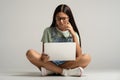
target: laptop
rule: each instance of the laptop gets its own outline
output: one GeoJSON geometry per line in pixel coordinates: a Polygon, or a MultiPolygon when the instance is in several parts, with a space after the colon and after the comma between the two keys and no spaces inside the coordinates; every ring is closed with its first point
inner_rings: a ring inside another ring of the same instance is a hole
{"type": "Polygon", "coordinates": [[[45,43],[44,46],[44,53],[48,55],[50,57],[49,60],[51,61],[56,60],[65,61],[69,61],[77,59],[76,58],[76,43],[74,42],[63,42],[55,43],[57,42],[53,43],[45,43]]]}

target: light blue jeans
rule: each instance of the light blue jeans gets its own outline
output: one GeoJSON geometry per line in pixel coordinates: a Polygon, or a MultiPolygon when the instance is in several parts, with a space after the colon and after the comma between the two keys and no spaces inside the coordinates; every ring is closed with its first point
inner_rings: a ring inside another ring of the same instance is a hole
{"type": "Polygon", "coordinates": [[[59,61],[55,60],[57,61],[52,61],[54,64],[59,65],[63,64],[67,61],[59,61]]]}

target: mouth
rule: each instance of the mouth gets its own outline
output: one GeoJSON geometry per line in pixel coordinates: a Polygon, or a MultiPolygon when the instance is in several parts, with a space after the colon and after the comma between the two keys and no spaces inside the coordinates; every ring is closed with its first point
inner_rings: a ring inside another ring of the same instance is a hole
{"type": "Polygon", "coordinates": [[[66,31],[66,28],[63,26],[59,26],[58,29],[60,29],[62,31],[66,31]]]}

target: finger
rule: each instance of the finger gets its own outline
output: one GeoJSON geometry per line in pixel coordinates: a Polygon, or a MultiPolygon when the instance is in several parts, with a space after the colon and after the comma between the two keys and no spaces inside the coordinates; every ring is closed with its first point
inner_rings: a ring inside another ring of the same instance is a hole
{"type": "Polygon", "coordinates": [[[49,56],[46,57],[47,61],[49,60],[49,56]]]}
{"type": "Polygon", "coordinates": [[[67,22],[67,24],[70,24],[70,22],[67,22]]]}
{"type": "Polygon", "coordinates": [[[69,20],[67,23],[68,24],[70,24],[69,20]]]}
{"type": "Polygon", "coordinates": [[[66,28],[66,30],[70,30],[70,28],[66,28]]]}
{"type": "Polygon", "coordinates": [[[48,56],[48,55],[44,53],[43,56],[48,56]]]}

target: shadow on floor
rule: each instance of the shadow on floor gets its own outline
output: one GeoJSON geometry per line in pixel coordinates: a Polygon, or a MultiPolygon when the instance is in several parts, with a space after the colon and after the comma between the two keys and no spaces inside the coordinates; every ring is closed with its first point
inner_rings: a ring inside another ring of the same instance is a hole
{"type": "Polygon", "coordinates": [[[40,72],[16,72],[9,75],[12,76],[17,76],[21,77],[19,76],[24,77],[50,77],[55,76],[53,77],[57,76],[55,77],[61,77],[59,76],[64,77],[62,75],[58,74],[53,74],[45,76],[42,76],[40,72]]]}
{"type": "MultiPolygon", "coordinates": [[[[14,76],[18,77],[16,76],[21,77],[66,77],[59,74],[53,74],[45,76],[42,76],[40,72],[13,72],[15,73],[11,73],[10,76],[14,76]]],[[[71,77],[79,77],[81,76],[68,76],[71,77]]],[[[84,76],[86,75],[82,76],[81,77],[86,77],[84,76]]]]}
{"type": "Polygon", "coordinates": [[[41,77],[41,73],[39,72],[13,72],[15,73],[11,73],[10,76],[18,76],[21,77],[19,76],[24,77],[41,77]]]}

